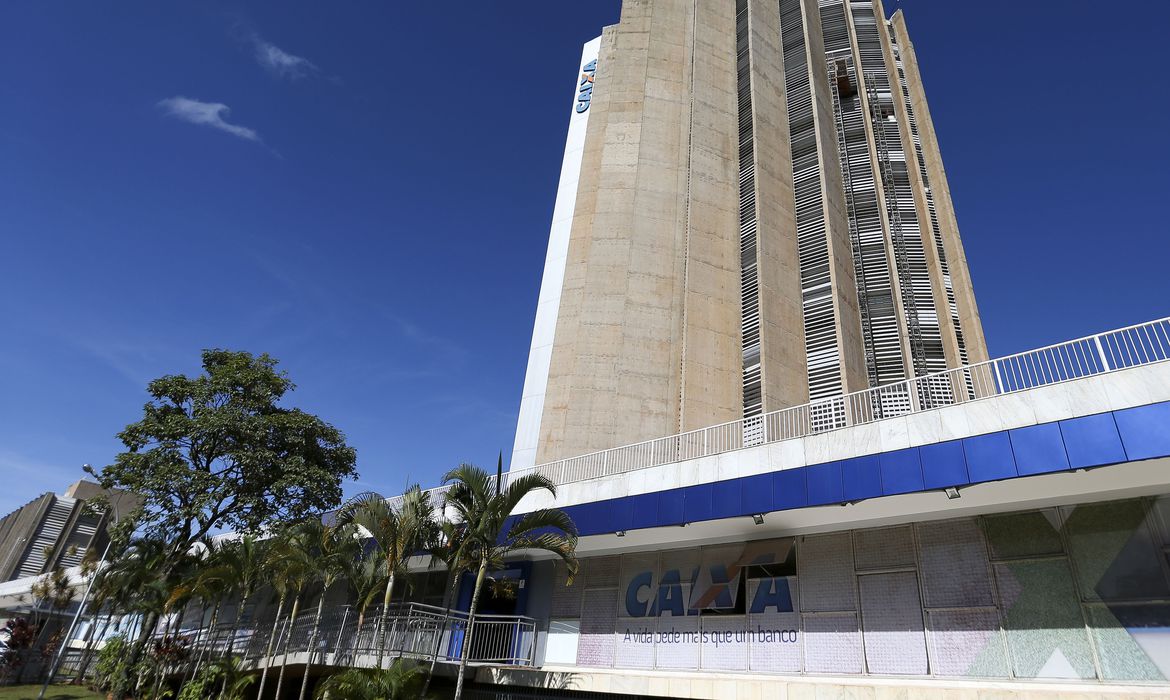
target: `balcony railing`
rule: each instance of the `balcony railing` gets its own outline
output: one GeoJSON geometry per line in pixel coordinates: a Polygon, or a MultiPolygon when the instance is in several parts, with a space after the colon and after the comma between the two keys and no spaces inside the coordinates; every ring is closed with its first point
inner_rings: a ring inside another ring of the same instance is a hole
{"type": "Polygon", "coordinates": [[[506,479],[533,472],[543,474],[558,484],[582,481],[749,447],[802,437],[955,404],[997,396],[1170,359],[1170,317],[971,365],[965,366],[718,425],[508,472],[506,479]]]}

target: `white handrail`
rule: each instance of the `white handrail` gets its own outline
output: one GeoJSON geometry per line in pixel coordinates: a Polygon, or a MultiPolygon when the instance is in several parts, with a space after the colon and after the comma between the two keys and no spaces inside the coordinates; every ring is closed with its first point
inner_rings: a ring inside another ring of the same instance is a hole
{"type": "Polygon", "coordinates": [[[541,473],[560,484],[613,475],[677,461],[713,455],[745,447],[776,442],[918,412],[1158,362],[1170,360],[1170,316],[1164,318],[951,369],[699,429],[581,455],[505,473],[505,480],[529,473],[541,473]]]}

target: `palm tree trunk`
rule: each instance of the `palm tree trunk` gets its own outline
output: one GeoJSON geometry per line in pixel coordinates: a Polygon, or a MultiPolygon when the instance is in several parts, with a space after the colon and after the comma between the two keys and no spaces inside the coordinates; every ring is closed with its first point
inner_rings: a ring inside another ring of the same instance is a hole
{"type": "Polygon", "coordinates": [[[241,597],[238,603],[235,617],[232,626],[227,649],[227,655],[229,659],[234,651],[234,644],[242,621],[242,617],[247,600],[249,596],[246,592],[242,592],[241,597]]]}
{"type": "Polygon", "coordinates": [[[312,631],[309,638],[306,666],[303,676],[298,700],[304,700],[307,689],[311,663],[315,644],[323,609],[327,588],[323,588],[319,598],[312,631]]]}
{"type": "Polygon", "coordinates": [[[218,617],[221,601],[217,601],[212,610],[211,616],[208,622],[207,631],[207,637],[198,653],[192,678],[196,675],[202,666],[205,658],[210,658],[215,638],[215,629],[218,622],[218,617]]]}
{"type": "Polygon", "coordinates": [[[292,611],[290,615],[290,619],[288,633],[285,638],[284,649],[282,661],[278,675],[277,685],[275,693],[275,698],[280,698],[287,662],[288,651],[291,641],[293,630],[299,610],[300,595],[300,591],[298,591],[294,600],[292,611]]]}
{"type": "Polygon", "coordinates": [[[487,558],[482,558],[480,565],[467,620],[467,628],[464,638],[454,700],[461,700],[464,681],[464,677],[469,655],[474,629],[474,619],[483,582],[487,568],[487,558]]]}
{"type": "Polygon", "coordinates": [[[205,629],[204,621],[207,616],[207,601],[200,597],[200,613],[198,625],[193,639],[192,646],[194,656],[187,673],[184,674],[184,684],[194,678],[197,672],[197,666],[201,657],[202,651],[199,645],[205,629]]]}
{"type": "Polygon", "coordinates": [[[419,696],[420,700],[426,697],[437,663],[437,659],[442,645],[443,631],[447,621],[450,616],[451,606],[455,593],[455,585],[459,578],[452,568],[449,572],[444,598],[444,613],[443,620],[440,624],[428,673],[419,696]]]}
{"type": "MultiPolygon", "coordinates": [[[[77,675],[77,682],[84,682],[84,677],[93,656],[94,647],[95,641],[94,636],[90,634],[85,647],[77,675]]],[[[107,616],[99,634],[95,637],[99,641],[104,639],[109,627],[112,622],[113,613],[111,609],[107,616]]],[[[99,614],[95,616],[95,624],[100,616],[100,609],[99,614]]],[[[91,626],[90,633],[96,628],[96,624],[91,626]]]]}
{"type": "Polygon", "coordinates": [[[273,651],[276,640],[281,614],[286,601],[286,594],[281,594],[279,600],[269,640],[267,645],[265,657],[265,664],[261,674],[259,690],[258,689],[257,698],[262,698],[268,672],[273,655],[273,651]]]}
{"type": "MultiPolygon", "coordinates": [[[[151,694],[151,698],[157,698],[164,680],[164,671],[170,668],[170,664],[163,661],[162,659],[155,658],[155,680],[151,694]]],[[[169,634],[172,640],[176,639],[181,626],[183,612],[176,613],[173,629],[169,634]]],[[[163,644],[167,643],[169,625],[164,625],[163,644]]]]}
{"type": "Polygon", "coordinates": [[[381,668],[384,657],[386,638],[386,629],[389,619],[389,609],[392,590],[395,579],[395,574],[391,570],[388,580],[383,602],[383,609],[381,615],[381,622],[379,630],[379,637],[376,667],[381,668]]]}

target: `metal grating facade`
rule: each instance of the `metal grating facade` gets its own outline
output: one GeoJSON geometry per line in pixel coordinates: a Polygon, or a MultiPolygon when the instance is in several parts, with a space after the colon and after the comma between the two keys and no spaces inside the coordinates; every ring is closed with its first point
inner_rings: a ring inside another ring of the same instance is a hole
{"type": "Polygon", "coordinates": [[[840,356],[832,295],[832,284],[823,197],[821,156],[818,146],[811,80],[808,63],[808,50],[801,0],[779,0],[786,93],[791,143],[793,179],[809,392],[810,401],[842,394],[840,356]]]}
{"type": "Polygon", "coordinates": [[[906,376],[898,316],[894,304],[894,286],[866,126],[866,117],[853,56],[843,0],[822,0],[820,8],[837,133],[837,140],[858,290],[858,301],[865,347],[867,377],[871,387],[904,380],[906,376]]]}
{"type": "Polygon", "coordinates": [[[743,417],[757,416],[763,412],[759,287],[757,198],[755,174],[756,164],[751,88],[751,63],[749,35],[750,19],[748,0],[736,0],[737,91],[739,124],[739,210],[740,230],[742,364],[743,378],[743,417]]]}
{"type": "Polygon", "coordinates": [[[849,3],[864,82],[882,185],[885,210],[895,265],[911,363],[916,377],[946,369],[946,361],[924,242],[910,182],[906,153],[900,127],[895,116],[893,95],[881,43],[885,22],[876,16],[872,2],[854,0],[849,3]]]}

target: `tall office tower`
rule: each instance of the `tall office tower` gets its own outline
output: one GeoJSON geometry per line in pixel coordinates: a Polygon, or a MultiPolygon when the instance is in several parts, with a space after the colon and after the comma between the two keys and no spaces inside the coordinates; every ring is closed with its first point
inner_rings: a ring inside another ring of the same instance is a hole
{"type": "MultiPolygon", "coordinates": [[[[719,423],[899,381],[986,359],[982,331],[945,176],[912,45],[900,11],[887,21],[878,0],[624,0],[620,21],[585,46],[573,94],[570,123],[511,465],[520,468],[719,423]]],[[[934,402],[954,401],[956,388],[944,382],[925,389],[934,402]]],[[[834,421],[832,409],[812,419],[834,421]]]]}

